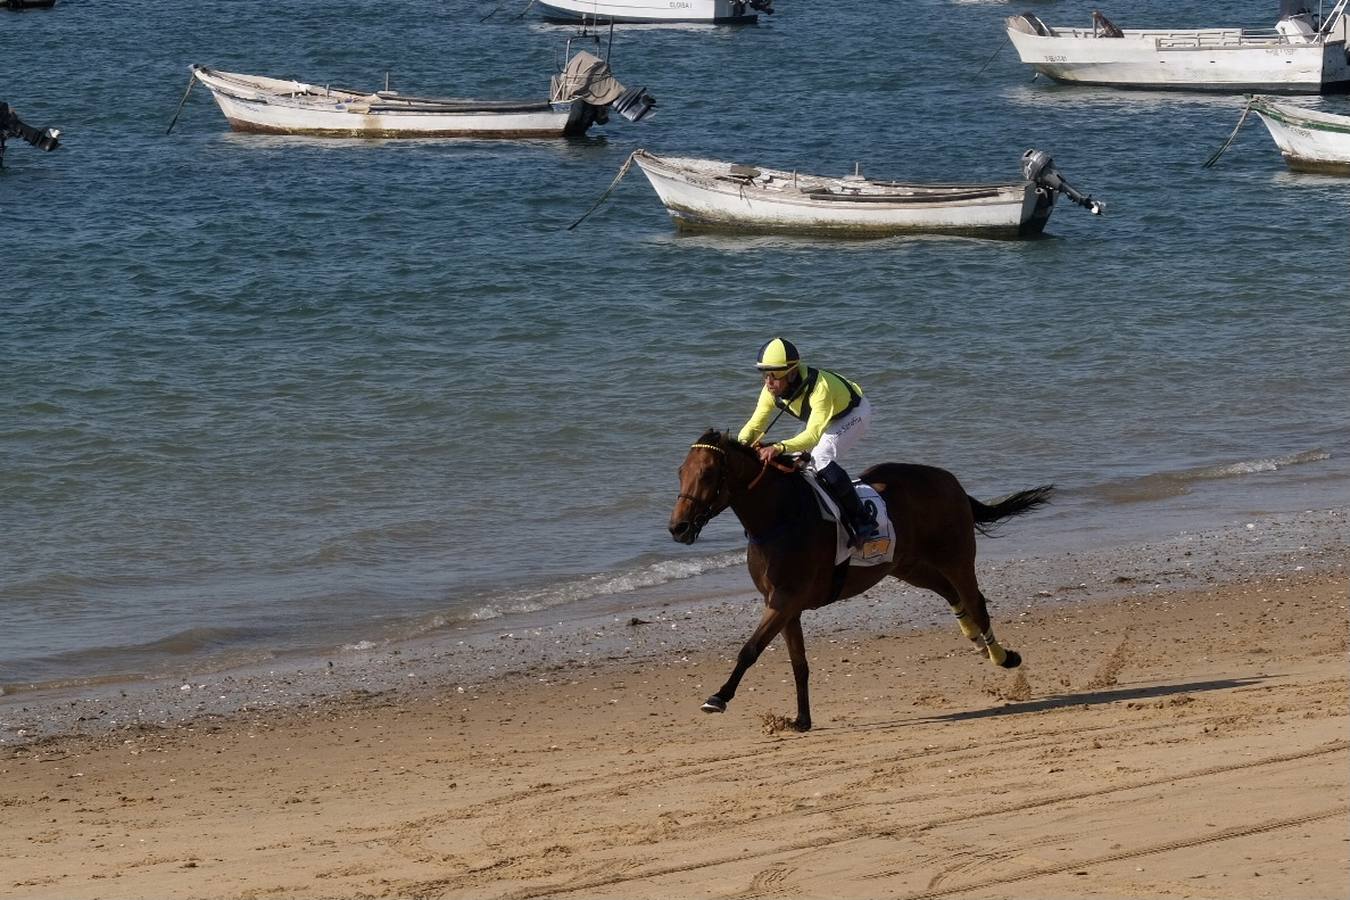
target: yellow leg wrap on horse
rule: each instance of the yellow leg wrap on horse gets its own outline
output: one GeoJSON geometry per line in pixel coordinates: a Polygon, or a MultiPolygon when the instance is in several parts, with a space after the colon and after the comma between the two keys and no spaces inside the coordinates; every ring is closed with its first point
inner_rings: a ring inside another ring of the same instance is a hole
{"type": "Polygon", "coordinates": [[[963,611],[954,611],[961,631],[966,638],[975,642],[980,636],[980,632],[969,616],[963,611]]]}
{"type": "Polygon", "coordinates": [[[1007,651],[997,642],[991,629],[980,636],[980,640],[984,643],[987,654],[991,661],[997,665],[1002,665],[1007,657],[1007,651]]]}

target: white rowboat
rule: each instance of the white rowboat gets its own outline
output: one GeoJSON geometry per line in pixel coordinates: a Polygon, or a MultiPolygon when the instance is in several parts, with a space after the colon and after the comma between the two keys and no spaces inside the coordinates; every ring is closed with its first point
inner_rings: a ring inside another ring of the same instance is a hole
{"type": "Polygon", "coordinates": [[[1098,214],[1104,205],[1073,190],[1058,176],[1048,155],[1029,149],[1023,157],[1024,179],[1015,182],[987,184],[920,184],[870,180],[859,173],[843,177],[829,177],[686,157],[662,157],[641,149],[632,154],[678,227],[800,233],[866,237],[910,233],[945,233],[1011,238],[1039,235],[1052,211],[1056,193],[1063,193],[1098,214]]]}
{"type": "Polygon", "coordinates": [[[1062,82],[1120,87],[1276,93],[1317,93],[1350,89],[1350,58],[1347,54],[1347,0],[1338,0],[1323,22],[1302,10],[1303,3],[1285,1],[1284,14],[1273,29],[1212,28],[1181,30],[1119,28],[1096,11],[1090,28],[1050,27],[1030,12],[1006,19],[1007,34],[1022,61],[1048,77],[1062,82]]]}
{"type": "Polygon", "coordinates": [[[558,21],[580,21],[602,23],[686,23],[747,24],[756,22],[758,12],[773,13],[772,0],[535,0],[546,18],[558,21]]]}
{"type": "Polygon", "coordinates": [[[643,117],[656,102],[641,89],[626,90],[612,77],[605,62],[584,50],[572,57],[564,71],[553,77],[551,95],[546,100],[511,100],[438,99],[407,96],[395,91],[362,92],[295,81],[220,71],[196,64],[190,67],[195,79],[207,87],[232,128],[243,132],[374,138],[425,137],[522,138],[582,135],[594,122],[605,122],[610,105],[633,122],[643,117]]]}
{"type": "Polygon", "coordinates": [[[1280,150],[1288,167],[1292,170],[1346,175],[1350,175],[1350,115],[1339,115],[1256,96],[1250,102],[1250,108],[1260,116],[1280,150]]]}

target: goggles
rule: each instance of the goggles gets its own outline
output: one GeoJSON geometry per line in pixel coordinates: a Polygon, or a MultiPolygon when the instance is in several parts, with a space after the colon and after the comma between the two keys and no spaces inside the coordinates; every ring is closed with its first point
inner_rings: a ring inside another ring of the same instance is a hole
{"type": "Polygon", "coordinates": [[[784,381],[788,379],[794,367],[775,369],[760,369],[761,379],[768,380],[784,381]]]}

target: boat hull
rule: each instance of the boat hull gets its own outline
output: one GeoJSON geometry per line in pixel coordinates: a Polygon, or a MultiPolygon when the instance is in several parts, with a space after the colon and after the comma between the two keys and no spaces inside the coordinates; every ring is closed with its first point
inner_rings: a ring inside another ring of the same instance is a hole
{"type": "MultiPolygon", "coordinates": [[[[367,98],[337,90],[328,98],[313,96],[322,89],[296,82],[284,82],[274,79],[254,79],[272,85],[293,86],[304,101],[291,99],[233,84],[212,72],[194,69],[195,77],[207,86],[231,128],[239,132],[334,137],[379,138],[457,137],[474,138],[554,138],[585,130],[587,109],[583,101],[522,103],[480,103],[475,109],[473,101],[460,101],[461,109],[427,109],[372,108],[367,98]]],[[[400,105],[397,97],[380,101],[391,108],[400,105]]]]}
{"type": "Polygon", "coordinates": [[[752,24],[759,18],[746,2],[735,0],[535,0],[546,19],[569,22],[673,23],[752,24]]]}
{"type": "Polygon", "coordinates": [[[1053,208],[1054,195],[1029,182],[994,185],[912,185],[899,187],[913,191],[910,197],[861,196],[855,199],[836,195],[831,199],[813,198],[810,183],[798,181],[793,173],[756,170],[772,177],[767,188],[730,176],[731,166],[710,161],[658,157],[640,150],[634,157],[678,228],[697,230],[719,230],[855,237],[874,237],[905,234],[952,234],[1011,239],[1034,236],[1042,231],[1053,208]],[[702,171],[690,171],[689,163],[702,165],[702,171]],[[726,173],[711,168],[721,164],[726,173]]]}
{"type": "Polygon", "coordinates": [[[1290,170],[1350,176],[1350,116],[1341,116],[1286,104],[1277,103],[1258,98],[1252,102],[1252,109],[1259,115],[1279,149],[1290,170]]]}
{"type": "Polygon", "coordinates": [[[1015,25],[1016,17],[1008,23],[1007,33],[1021,59],[1038,72],[1060,82],[1129,88],[1276,93],[1329,93],[1350,90],[1350,68],[1343,39],[1295,45],[1276,38],[1262,39],[1245,37],[1239,29],[1207,29],[1183,31],[1125,30],[1120,38],[1095,37],[1089,32],[1058,28],[1053,36],[1030,34],[1015,25]]]}

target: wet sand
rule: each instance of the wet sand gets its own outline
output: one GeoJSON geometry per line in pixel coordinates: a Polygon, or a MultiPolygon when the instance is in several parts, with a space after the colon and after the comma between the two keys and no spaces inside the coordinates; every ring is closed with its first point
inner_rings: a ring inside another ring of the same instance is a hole
{"type": "Polygon", "coordinates": [[[619,614],[611,609],[582,624],[523,626],[286,669],[220,674],[168,685],[3,698],[0,755],[0,896],[29,897],[947,897],[1090,897],[1341,898],[1350,884],[1350,634],[1343,510],[1071,559],[1011,560],[981,567],[1000,637],[1027,661],[1014,673],[994,668],[962,638],[936,597],[902,589],[875,592],[813,615],[806,623],[816,729],[803,735],[782,728],[795,706],[786,653],[777,641],[750,673],[726,715],[701,715],[697,704],[720,684],[757,615],[752,597],[619,614]],[[895,605],[931,607],[932,616],[896,625],[895,605]]]}

